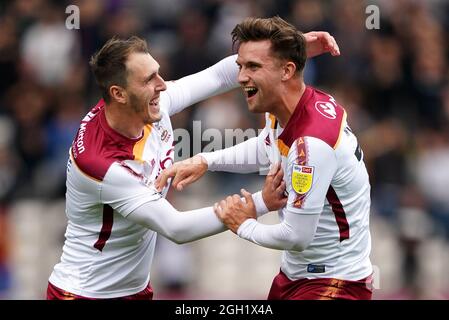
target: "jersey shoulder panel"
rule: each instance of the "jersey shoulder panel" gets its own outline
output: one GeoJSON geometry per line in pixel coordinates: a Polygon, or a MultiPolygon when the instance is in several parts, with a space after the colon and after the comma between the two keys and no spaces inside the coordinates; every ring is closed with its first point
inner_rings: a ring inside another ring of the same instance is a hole
{"type": "Polygon", "coordinates": [[[133,151],[135,144],[142,138],[132,139],[123,136],[109,127],[106,120],[104,107],[106,106],[102,98],[97,105],[82,119],[81,123],[71,147],[71,152],[74,160],[78,168],[85,174],[91,178],[98,181],[102,181],[111,164],[117,161],[121,161],[130,159],[134,159],[133,151]]]}
{"type": "Polygon", "coordinates": [[[333,97],[321,91],[307,85],[306,89],[290,119],[279,138],[288,146],[292,145],[294,141],[300,137],[309,136],[314,137],[323,141],[331,147],[335,149],[338,144],[343,127],[346,120],[346,113],[343,107],[338,104],[333,97]]]}

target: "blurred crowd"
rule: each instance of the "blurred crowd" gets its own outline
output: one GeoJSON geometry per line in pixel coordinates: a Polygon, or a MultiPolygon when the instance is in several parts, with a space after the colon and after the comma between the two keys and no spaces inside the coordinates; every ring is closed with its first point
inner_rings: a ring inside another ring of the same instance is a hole
{"type": "MultiPolygon", "coordinates": [[[[111,36],[139,35],[148,41],[152,55],[160,62],[163,79],[171,80],[196,72],[232,53],[230,33],[235,24],[248,16],[272,16],[277,14],[295,25],[302,31],[323,30],[330,32],[339,43],[341,57],[322,56],[308,60],[305,73],[306,83],[321,88],[330,93],[346,108],[350,125],[359,137],[370,174],[372,189],[372,213],[394,227],[402,254],[404,286],[417,298],[421,285],[417,276],[419,267],[417,251],[421,243],[431,236],[449,239],[449,2],[441,0],[384,0],[372,1],[350,0],[321,1],[317,0],[129,0],[82,0],[76,1],[16,0],[0,2],[0,294],[10,286],[8,220],[8,208],[17,201],[30,198],[50,200],[63,198],[65,191],[65,169],[69,147],[83,115],[96,103],[100,96],[88,66],[89,57],[111,36]],[[380,29],[367,29],[365,8],[371,4],[377,5],[380,10],[380,29]],[[72,4],[78,6],[80,14],[80,29],[66,28],[66,7],[72,4]]],[[[248,114],[241,92],[236,91],[206,101],[173,117],[174,127],[192,130],[193,120],[202,120],[202,129],[262,128],[264,118],[248,114]]],[[[228,176],[226,186],[216,174],[217,183],[223,188],[241,184],[238,176],[228,176]]]]}

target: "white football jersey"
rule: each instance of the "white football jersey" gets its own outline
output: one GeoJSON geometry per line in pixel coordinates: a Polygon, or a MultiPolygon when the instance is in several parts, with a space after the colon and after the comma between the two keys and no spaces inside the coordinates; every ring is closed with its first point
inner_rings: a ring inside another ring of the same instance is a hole
{"type": "Polygon", "coordinates": [[[370,189],[369,178],[363,160],[363,154],[355,136],[347,124],[345,111],[332,97],[307,85],[305,92],[284,129],[280,127],[275,117],[269,114],[266,115],[266,126],[259,137],[264,141],[265,151],[271,163],[281,162],[287,187],[288,203],[286,207],[279,211],[281,222],[286,209],[291,213],[320,215],[313,241],[302,251],[284,250],[282,258],[281,269],[290,279],[309,278],[335,278],[347,280],[359,280],[373,273],[369,257],[371,246],[369,226],[370,202],[370,189]]]}
{"type": "Polygon", "coordinates": [[[95,298],[111,298],[132,295],[144,289],[150,280],[150,270],[156,242],[156,232],[125,218],[140,206],[165,196],[168,186],[159,194],[152,185],[162,170],[172,165],[174,159],[173,132],[170,120],[171,115],[196,102],[212,95],[221,93],[237,86],[237,69],[234,55],[201,72],[167,84],[167,91],[161,92],[160,103],[162,119],[158,122],[145,126],[141,137],[134,139],[127,138],[115,131],[108,125],[105,115],[105,104],[102,99],[84,118],[71,147],[67,168],[66,214],[68,221],[61,260],[54,268],[49,280],[52,284],[61,289],[81,296],[95,298]]]}
{"type": "Polygon", "coordinates": [[[52,284],[69,292],[86,297],[106,298],[133,294],[145,289],[150,277],[150,268],[156,241],[156,233],[124,218],[143,203],[155,200],[161,197],[151,185],[160,171],[173,163],[173,132],[167,112],[161,107],[162,117],[160,122],[145,127],[142,137],[137,139],[129,139],[112,130],[106,122],[103,99],[87,115],[83,120],[70,152],[67,168],[66,214],[68,219],[66,238],[60,263],[56,265],[50,279],[52,284]],[[147,268],[136,268],[143,265],[147,268]]]}

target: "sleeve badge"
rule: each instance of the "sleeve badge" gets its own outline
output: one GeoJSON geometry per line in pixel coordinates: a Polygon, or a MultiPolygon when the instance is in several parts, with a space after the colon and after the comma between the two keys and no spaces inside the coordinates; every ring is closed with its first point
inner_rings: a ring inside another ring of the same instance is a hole
{"type": "Polygon", "coordinates": [[[293,188],[295,192],[301,195],[307,193],[311,189],[313,178],[314,167],[310,166],[295,165],[294,164],[291,177],[291,183],[293,188]]]}

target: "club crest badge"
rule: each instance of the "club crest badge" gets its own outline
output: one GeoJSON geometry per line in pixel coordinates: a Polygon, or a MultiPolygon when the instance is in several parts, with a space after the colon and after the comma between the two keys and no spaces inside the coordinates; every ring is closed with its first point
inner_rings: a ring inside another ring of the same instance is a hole
{"type": "Polygon", "coordinates": [[[169,135],[168,130],[164,129],[161,134],[161,139],[162,141],[166,142],[168,141],[168,137],[169,135]]]}
{"type": "Polygon", "coordinates": [[[301,195],[307,193],[311,189],[313,178],[314,167],[310,166],[294,165],[292,171],[291,180],[292,186],[295,192],[301,195]]]}
{"type": "Polygon", "coordinates": [[[318,101],[315,103],[315,107],[318,112],[325,117],[329,119],[333,120],[337,118],[337,114],[335,106],[332,103],[328,102],[318,101]]]}

